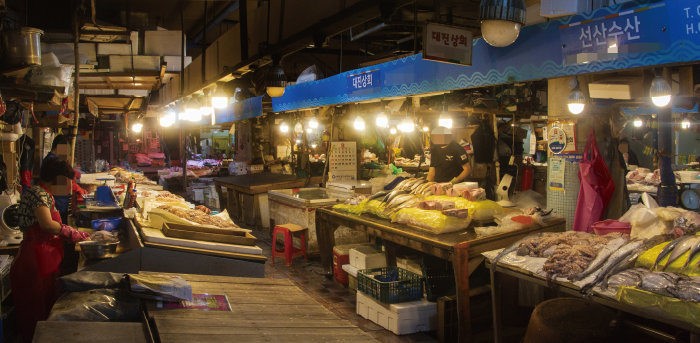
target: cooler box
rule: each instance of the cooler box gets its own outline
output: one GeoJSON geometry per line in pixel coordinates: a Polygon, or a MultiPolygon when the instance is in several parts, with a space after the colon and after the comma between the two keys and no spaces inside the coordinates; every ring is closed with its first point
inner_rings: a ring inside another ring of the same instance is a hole
{"type": "Polygon", "coordinates": [[[350,264],[354,267],[360,270],[364,269],[368,269],[379,268],[387,266],[385,254],[383,252],[379,252],[374,248],[370,246],[360,246],[362,247],[351,248],[349,252],[350,264]]]}
{"type": "Polygon", "coordinates": [[[367,295],[358,291],[356,297],[356,313],[361,316],[389,330],[398,335],[401,335],[435,330],[437,321],[437,303],[430,302],[425,299],[388,305],[383,304],[373,299],[367,295]]]}
{"type": "Polygon", "coordinates": [[[336,280],[342,284],[347,285],[349,281],[347,272],[343,270],[343,265],[346,265],[350,263],[350,259],[349,252],[350,249],[365,246],[368,244],[347,244],[345,245],[340,245],[334,246],[333,251],[333,273],[336,280]]]}

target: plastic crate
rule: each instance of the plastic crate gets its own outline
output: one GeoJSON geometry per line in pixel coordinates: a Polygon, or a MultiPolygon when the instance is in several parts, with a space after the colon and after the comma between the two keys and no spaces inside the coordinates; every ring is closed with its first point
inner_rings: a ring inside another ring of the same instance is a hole
{"type": "Polygon", "coordinates": [[[442,296],[450,296],[456,294],[454,274],[453,268],[451,262],[431,256],[423,256],[421,267],[424,279],[425,279],[426,295],[427,300],[431,301],[435,301],[442,296]]]}
{"type": "Polygon", "coordinates": [[[422,298],[423,294],[423,280],[421,276],[401,268],[397,267],[384,267],[382,268],[367,269],[358,271],[358,290],[383,303],[390,304],[417,300],[422,298]],[[385,281],[380,279],[387,279],[385,281]]]}

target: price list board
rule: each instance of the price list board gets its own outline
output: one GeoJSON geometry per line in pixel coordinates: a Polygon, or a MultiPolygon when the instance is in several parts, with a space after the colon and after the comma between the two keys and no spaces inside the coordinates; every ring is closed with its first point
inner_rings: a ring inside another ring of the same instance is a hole
{"type": "Polygon", "coordinates": [[[329,166],[329,181],[353,181],[357,180],[357,157],[356,142],[345,142],[341,141],[339,142],[331,142],[329,166]]]}

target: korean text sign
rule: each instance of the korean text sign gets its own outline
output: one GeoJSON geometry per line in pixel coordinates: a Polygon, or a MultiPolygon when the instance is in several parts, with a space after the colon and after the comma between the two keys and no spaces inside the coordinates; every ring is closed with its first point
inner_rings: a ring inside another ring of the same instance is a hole
{"type": "Polygon", "coordinates": [[[471,65],[472,55],[472,33],[467,28],[431,23],[427,23],[424,30],[423,59],[451,63],[466,65],[471,65]]]}

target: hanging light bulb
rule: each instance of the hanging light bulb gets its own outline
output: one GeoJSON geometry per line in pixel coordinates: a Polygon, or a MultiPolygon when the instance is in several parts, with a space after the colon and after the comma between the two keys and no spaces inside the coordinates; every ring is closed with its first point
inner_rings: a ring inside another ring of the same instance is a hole
{"type": "Polygon", "coordinates": [[[168,127],[174,124],[174,123],[176,119],[176,115],[174,111],[169,111],[159,119],[160,125],[163,127],[168,127]]]}
{"type": "Polygon", "coordinates": [[[289,126],[286,122],[282,122],[280,125],[280,130],[282,133],[286,133],[289,132],[289,126]]]}
{"type": "Polygon", "coordinates": [[[376,120],[376,126],[382,128],[386,128],[389,126],[389,122],[388,118],[384,112],[381,112],[377,115],[376,120]]]}
{"type": "Polygon", "coordinates": [[[217,109],[221,109],[225,108],[228,104],[228,99],[229,99],[228,95],[223,88],[223,86],[219,86],[221,87],[217,87],[212,97],[211,96],[211,101],[212,107],[217,109]]]}
{"type": "Polygon", "coordinates": [[[635,118],[633,122],[633,126],[638,128],[642,127],[644,122],[643,121],[641,118],[637,117],[638,118],[635,118]]]}
{"type": "Polygon", "coordinates": [[[681,122],[681,129],[687,130],[688,129],[689,129],[691,124],[688,118],[686,117],[684,117],[681,122]]]}
{"type": "Polygon", "coordinates": [[[394,127],[393,126],[390,130],[390,134],[395,135],[397,133],[397,129],[394,127]]]}
{"type": "Polygon", "coordinates": [[[585,96],[581,90],[577,86],[570,94],[567,101],[567,104],[569,112],[575,115],[582,113],[584,109],[586,104],[586,100],[585,96]]]}
{"type": "Polygon", "coordinates": [[[359,116],[357,116],[354,121],[353,124],[354,128],[359,131],[364,131],[365,129],[365,122],[363,118],[359,116]]]}
{"type": "Polygon", "coordinates": [[[306,133],[309,134],[311,134],[313,130],[311,129],[313,128],[307,127],[306,129],[306,133]]]}
{"type": "Polygon", "coordinates": [[[650,95],[651,99],[655,106],[660,107],[665,107],[670,103],[671,99],[671,88],[667,81],[661,76],[656,76],[653,80],[651,84],[650,91],[650,95]]]}
{"type": "Polygon", "coordinates": [[[209,106],[206,105],[207,102],[206,101],[202,101],[202,104],[199,109],[202,116],[208,116],[212,114],[213,112],[213,108],[209,106]]]}
{"type": "Polygon", "coordinates": [[[422,132],[427,132],[429,131],[429,127],[427,126],[423,126],[422,130],[424,131],[422,132]]]}
{"type": "Polygon", "coordinates": [[[308,127],[312,129],[317,129],[319,125],[318,120],[317,122],[316,118],[311,118],[308,123],[308,127]]]}
{"type": "Polygon", "coordinates": [[[316,143],[312,143],[311,146],[312,149],[314,149],[318,146],[317,145],[316,143]]]}
{"type": "Polygon", "coordinates": [[[409,133],[414,131],[415,127],[415,125],[413,121],[412,121],[408,118],[406,118],[396,127],[401,131],[405,133],[409,133]]]}
{"type": "Polygon", "coordinates": [[[453,120],[448,114],[444,113],[442,114],[441,114],[438,120],[438,126],[440,127],[444,127],[450,129],[452,128],[453,124],[453,120]]]}
{"type": "Polygon", "coordinates": [[[189,108],[185,109],[185,120],[193,122],[197,122],[201,120],[202,116],[200,111],[197,109],[192,108],[189,108]]]}
{"type": "Polygon", "coordinates": [[[138,133],[142,131],[143,125],[142,123],[138,122],[137,122],[133,124],[131,129],[132,129],[133,132],[138,133]]]}
{"type": "Polygon", "coordinates": [[[481,30],[484,40],[490,45],[496,47],[504,47],[513,43],[519,35],[521,27],[525,24],[526,14],[526,8],[524,0],[482,0],[480,4],[480,12],[481,30]]]}

